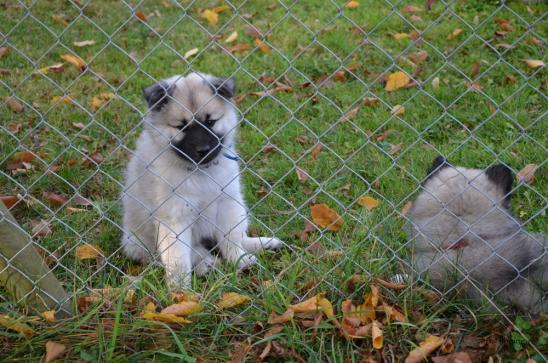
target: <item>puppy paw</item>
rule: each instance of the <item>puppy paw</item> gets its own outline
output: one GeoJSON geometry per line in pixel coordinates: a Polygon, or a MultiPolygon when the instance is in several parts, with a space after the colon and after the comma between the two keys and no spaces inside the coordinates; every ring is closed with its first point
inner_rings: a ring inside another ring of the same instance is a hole
{"type": "Polygon", "coordinates": [[[242,245],[247,252],[254,253],[266,249],[275,249],[280,247],[283,243],[282,241],[274,237],[248,237],[243,240],[242,245]]]}
{"type": "Polygon", "coordinates": [[[263,241],[266,240],[266,242],[263,242],[263,248],[268,249],[276,249],[282,246],[283,244],[283,242],[277,238],[273,237],[261,237],[262,242],[263,241]]]}
{"type": "Polygon", "coordinates": [[[248,269],[251,266],[256,264],[257,262],[257,257],[251,254],[246,254],[241,256],[238,262],[238,267],[240,271],[248,269]]]}
{"type": "Polygon", "coordinates": [[[199,276],[203,276],[207,274],[216,264],[218,260],[218,259],[210,254],[206,256],[194,266],[194,272],[199,276]]]}

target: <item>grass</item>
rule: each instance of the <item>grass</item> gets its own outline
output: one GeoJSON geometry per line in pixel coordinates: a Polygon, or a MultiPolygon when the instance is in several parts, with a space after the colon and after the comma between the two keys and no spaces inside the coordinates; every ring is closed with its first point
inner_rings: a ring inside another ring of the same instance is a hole
{"type": "MultiPolygon", "coordinates": [[[[33,204],[18,203],[11,212],[29,232],[31,219],[50,220],[53,234],[38,240],[40,247],[59,256],[53,270],[68,290],[78,296],[90,294],[88,288],[128,286],[126,275],[142,274],[137,293],[139,301],[154,298],[159,305],[170,304],[159,266],[136,266],[119,252],[120,195],[125,164],[141,128],[141,117],[145,107],[141,89],[159,79],[193,70],[236,78],[241,99],[238,105],[242,116],[238,149],[245,162],[243,173],[245,196],[253,217],[251,234],[277,234],[289,247],[259,255],[260,265],[248,273],[238,275],[226,264],[205,278],[194,278],[193,289],[202,293],[206,309],[187,326],[173,326],[136,319],[133,309],[117,302],[96,306],[69,321],[48,324],[30,319],[37,333],[30,340],[8,331],[0,331],[1,359],[31,361],[43,355],[46,340],[62,341],[68,348],[66,360],[99,361],[196,361],[227,361],[238,343],[250,337],[254,352],[263,349],[267,315],[273,310],[281,314],[288,304],[324,292],[338,309],[343,299],[359,299],[375,276],[387,278],[399,272],[406,252],[404,220],[398,212],[414,195],[432,160],[441,153],[456,165],[483,168],[502,160],[517,170],[532,162],[541,166],[546,158],[545,111],[546,70],[528,68],[523,59],[544,59],[544,47],[531,42],[531,38],[546,39],[545,5],[525,5],[517,0],[501,8],[498,1],[454,1],[447,7],[435,0],[432,10],[417,12],[423,22],[413,23],[397,11],[410,4],[424,8],[424,1],[393,2],[394,6],[375,0],[362,0],[356,10],[317,0],[299,2],[232,1],[236,9],[221,13],[215,27],[199,16],[200,9],[220,5],[214,1],[165,5],[154,1],[130,2],[148,17],[143,24],[123,2],[95,1],[80,8],[63,2],[39,2],[26,9],[21,4],[3,4],[0,20],[1,43],[15,49],[0,59],[0,68],[10,70],[0,80],[0,99],[15,95],[26,108],[18,115],[4,105],[0,106],[0,195],[22,195],[33,204]],[[296,237],[295,232],[302,230],[312,201],[326,203],[346,221],[338,233],[314,231],[306,242],[296,237]],[[70,213],[65,206],[52,206],[41,196],[45,190],[69,197],[79,194],[94,201],[85,213],[70,213]],[[381,75],[399,70],[414,74],[422,86],[385,92],[381,75]],[[252,296],[251,304],[226,312],[216,311],[212,305],[225,291],[237,291],[252,296]],[[72,51],[89,64],[85,73],[67,63],[63,73],[35,74],[34,70],[60,62],[61,55],[72,51]],[[40,155],[26,174],[14,175],[5,168],[15,152],[28,150],[40,155]],[[73,250],[81,243],[97,245],[109,256],[107,264],[76,260],[73,250]],[[249,93],[276,87],[257,80],[266,75],[293,86],[291,91],[258,98],[249,93]],[[249,22],[268,33],[269,54],[254,48],[253,38],[244,32],[249,22]],[[328,251],[341,251],[343,256],[324,258],[305,250],[315,240],[328,251]],[[379,105],[360,107],[354,118],[343,120],[343,116],[360,104],[364,96],[381,98],[379,105]],[[91,107],[92,97],[109,91],[119,96],[96,110],[91,107]],[[369,212],[355,202],[365,194],[381,200],[379,207],[369,212]],[[409,33],[415,27],[422,32],[422,46],[409,39],[395,40],[392,33],[409,33]],[[427,61],[416,67],[405,57],[421,49],[429,53],[427,61]],[[494,18],[510,19],[513,29],[499,38],[493,34],[500,29],[494,18]],[[365,275],[367,281],[351,292],[345,282],[356,273],[365,275]],[[243,42],[252,46],[252,51],[230,54],[221,49],[243,42]],[[300,184],[295,171],[296,165],[311,175],[308,181],[300,184]],[[402,104],[406,112],[399,117],[391,116],[391,106],[402,104]],[[72,42],[93,39],[97,44],[77,49],[72,42]],[[51,102],[55,96],[69,95],[76,103],[51,102]],[[181,56],[195,46],[201,51],[187,61],[181,56]],[[223,41],[235,29],[239,38],[229,46],[223,41]],[[324,145],[316,160],[310,155],[318,142],[324,145]],[[330,76],[321,86],[298,86],[330,76]],[[68,28],[51,19],[59,14],[69,22],[68,28]],[[474,62],[482,66],[478,75],[470,75],[474,62]],[[481,92],[468,87],[471,79],[482,86],[481,92]],[[276,145],[274,153],[261,152],[266,144],[276,145]],[[217,43],[210,40],[208,32],[224,36],[217,43]],[[86,157],[95,153],[103,156],[99,163],[86,157]],[[482,39],[503,45],[496,48],[484,45],[482,39]],[[452,39],[448,36],[458,27],[464,31],[452,39]],[[345,71],[344,81],[334,77],[337,71],[345,71]],[[399,153],[389,153],[398,143],[403,145],[399,153]],[[49,166],[62,166],[57,172],[46,172],[49,166]],[[276,281],[272,287],[265,287],[264,280],[276,281]],[[74,128],[73,123],[84,123],[84,129],[74,128]],[[439,88],[431,85],[439,77],[439,88]]],[[[511,336],[513,315],[506,319],[452,298],[433,304],[411,287],[399,293],[383,290],[384,299],[400,307],[410,318],[407,324],[392,323],[384,327],[385,341],[384,356],[403,357],[425,334],[449,334],[461,350],[463,336],[497,336],[501,356],[523,359],[547,349],[545,327],[533,324],[522,329],[525,343],[517,347],[511,336]]],[[[276,339],[309,361],[358,361],[372,350],[370,339],[347,342],[328,321],[317,326],[317,333],[289,323],[276,339]]],[[[545,211],[547,187],[545,167],[538,170],[532,186],[518,186],[513,208],[531,231],[547,232],[545,211]]],[[[13,313],[13,305],[0,298],[0,311],[13,313]]],[[[285,361],[297,359],[286,356],[277,358],[285,361]]]]}

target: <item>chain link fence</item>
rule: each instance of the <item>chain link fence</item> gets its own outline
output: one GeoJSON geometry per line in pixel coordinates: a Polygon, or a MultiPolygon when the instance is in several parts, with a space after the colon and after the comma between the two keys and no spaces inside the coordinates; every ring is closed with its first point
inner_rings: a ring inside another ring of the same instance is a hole
{"type": "MultiPolygon", "coordinates": [[[[511,191],[513,212],[523,223],[498,242],[507,247],[526,230],[545,233],[546,189],[544,165],[546,158],[546,73],[543,64],[547,15],[542,4],[526,6],[520,2],[440,1],[412,2],[389,0],[352,2],[275,1],[176,2],[134,1],[3,2],[0,29],[0,94],[2,98],[0,132],[0,195],[16,221],[4,214],[1,220],[25,235],[29,243],[11,254],[0,248],[2,275],[20,271],[34,287],[14,298],[0,293],[1,311],[12,312],[42,284],[29,276],[21,256],[29,246],[37,251],[67,292],[60,305],[74,304],[74,299],[108,287],[132,286],[153,300],[165,285],[159,259],[142,264],[130,262],[122,252],[121,196],[124,192],[124,172],[148,113],[141,89],[173,75],[198,71],[236,80],[238,94],[233,98],[238,110],[238,162],[251,223],[250,236],[274,235],[284,242],[280,251],[260,253],[257,266],[239,276],[231,265],[218,265],[206,277],[193,279],[192,288],[202,292],[222,284],[238,292],[253,288],[257,298],[247,308],[269,313],[258,301],[265,295],[265,280],[296,302],[322,291],[336,299],[348,296],[346,284],[357,273],[368,281],[379,278],[404,287],[386,292],[394,302],[424,298],[424,290],[437,294],[436,306],[453,303],[456,291],[471,283],[474,295],[512,324],[514,318],[498,298],[523,279],[530,281],[536,262],[546,260],[545,236],[526,234],[539,245],[515,267],[518,248],[494,246],[474,226],[509,222],[483,217],[499,212],[508,214],[493,194],[486,195],[492,206],[485,211],[467,210],[455,215],[451,200],[422,227],[415,221],[420,235],[439,218],[452,218],[467,226],[460,236],[452,230],[449,247],[431,240],[433,258],[419,269],[411,263],[413,240],[404,228],[412,201],[421,193],[440,195],[428,189],[427,171],[436,155],[443,155],[451,165],[483,169],[454,198],[487,193],[483,181],[489,167],[502,162],[522,179],[498,197],[503,200],[511,191]],[[457,245],[466,238],[484,241],[491,254],[472,266],[465,261],[447,259],[447,253],[474,247],[457,245]],[[512,266],[512,276],[494,289],[478,283],[473,272],[512,266]],[[443,263],[457,268],[457,277],[444,289],[433,283],[427,273],[443,263]],[[316,218],[310,207],[325,205],[316,218]]],[[[542,349],[521,335],[538,353],[542,349]]]]}

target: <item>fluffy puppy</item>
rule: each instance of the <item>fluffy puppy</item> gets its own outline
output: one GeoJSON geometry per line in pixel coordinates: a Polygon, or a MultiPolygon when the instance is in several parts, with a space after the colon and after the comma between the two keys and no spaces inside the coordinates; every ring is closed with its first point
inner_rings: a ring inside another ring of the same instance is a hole
{"type": "Polygon", "coordinates": [[[137,141],[135,150],[128,165],[123,199],[123,249],[130,258],[142,261],[153,259],[158,255],[166,271],[168,285],[173,288],[189,287],[192,270],[201,275],[205,274],[218,260],[210,252],[214,247],[225,260],[244,268],[257,262],[254,253],[264,248],[274,248],[282,244],[280,240],[270,237],[247,237],[248,217],[241,190],[240,172],[234,147],[237,122],[235,107],[231,99],[235,92],[234,81],[199,73],[190,73],[186,77],[178,75],[161,81],[145,89],[144,96],[148,105],[148,112],[144,120],[144,129],[137,141]]]}
{"type": "Polygon", "coordinates": [[[482,296],[482,291],[500,301],[517,307],[523,311],[535,314],[548,311],[545,296],[548,280],[548,257],[546,249],[548,239],[545,235],[531,234],[524,230],[520,221],[511,214],[510,195],[514,178],[510,169],[502,164],[492,166],[485,170],[470,169],[452,166],[439,156],[430,169],[421,194],[416,199],[408,214],[407,232],[413,243],[411,262],[413,273],[428,281],[435,287],[442,290],[449,290],[456,286],[456,290],[466,297],[478,301],[482,296]]]}

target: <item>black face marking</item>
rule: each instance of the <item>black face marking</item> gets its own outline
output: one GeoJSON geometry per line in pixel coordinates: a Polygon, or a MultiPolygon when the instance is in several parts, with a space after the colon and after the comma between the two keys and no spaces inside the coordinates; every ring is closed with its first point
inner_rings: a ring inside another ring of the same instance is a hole
{"type": "Polygon", "coordinates": [[[436,157],[433,162],[431,166],[427,171],[425,181],[429,179],[434,175],[440,170],[444,168],[449,166],[445,158],[440,155],[440,156],[436,157]]]}
{"type": "Polygon", "coordinates": [[[220,255],[220,249],[219,249],[217,241],[213,238],[202,238],[200,242],[201,245],[211,253],[217,256],[220,255]]]}
{"type": "Polygon", "coordinates": [[[501,188],[504,193],[507,200],[510,198],[510,193],[512,189],[513,181],[513,174],[510,168],[503,164],[499,164],[489,167],[485,172],[488,179],[496,185],[501,188]]]}
{"type": "Polygon", "coordinates": [[[164,81],[161,81],[149,87],[148,87],[143,90],[144,97],[150,110],[155,111],[160,111],[165,104],[169,101],[170,96],[174,96],[173,95],[176,85],[170,85],[164,81]]]}
{"type": "Polygon", "coordinates": [[[210,80],[204,80],[208,85],[211,89],[214,94],[221,96],[228,99],[232,98],[236,92],[235,82],[232,78],[228,79],[214,78],[210,80]]]}
{"type": "Polygon", "coordinates": [[[181,141],[175,142],[172,143],[172,148],[179,156],[188,161],[198,164],[206,164],[214,160],[219,154],[222,148],[222,135],[215,134],[205,122],[196,121],[191,124],[181,129],[184,135],[181,141]]]}

